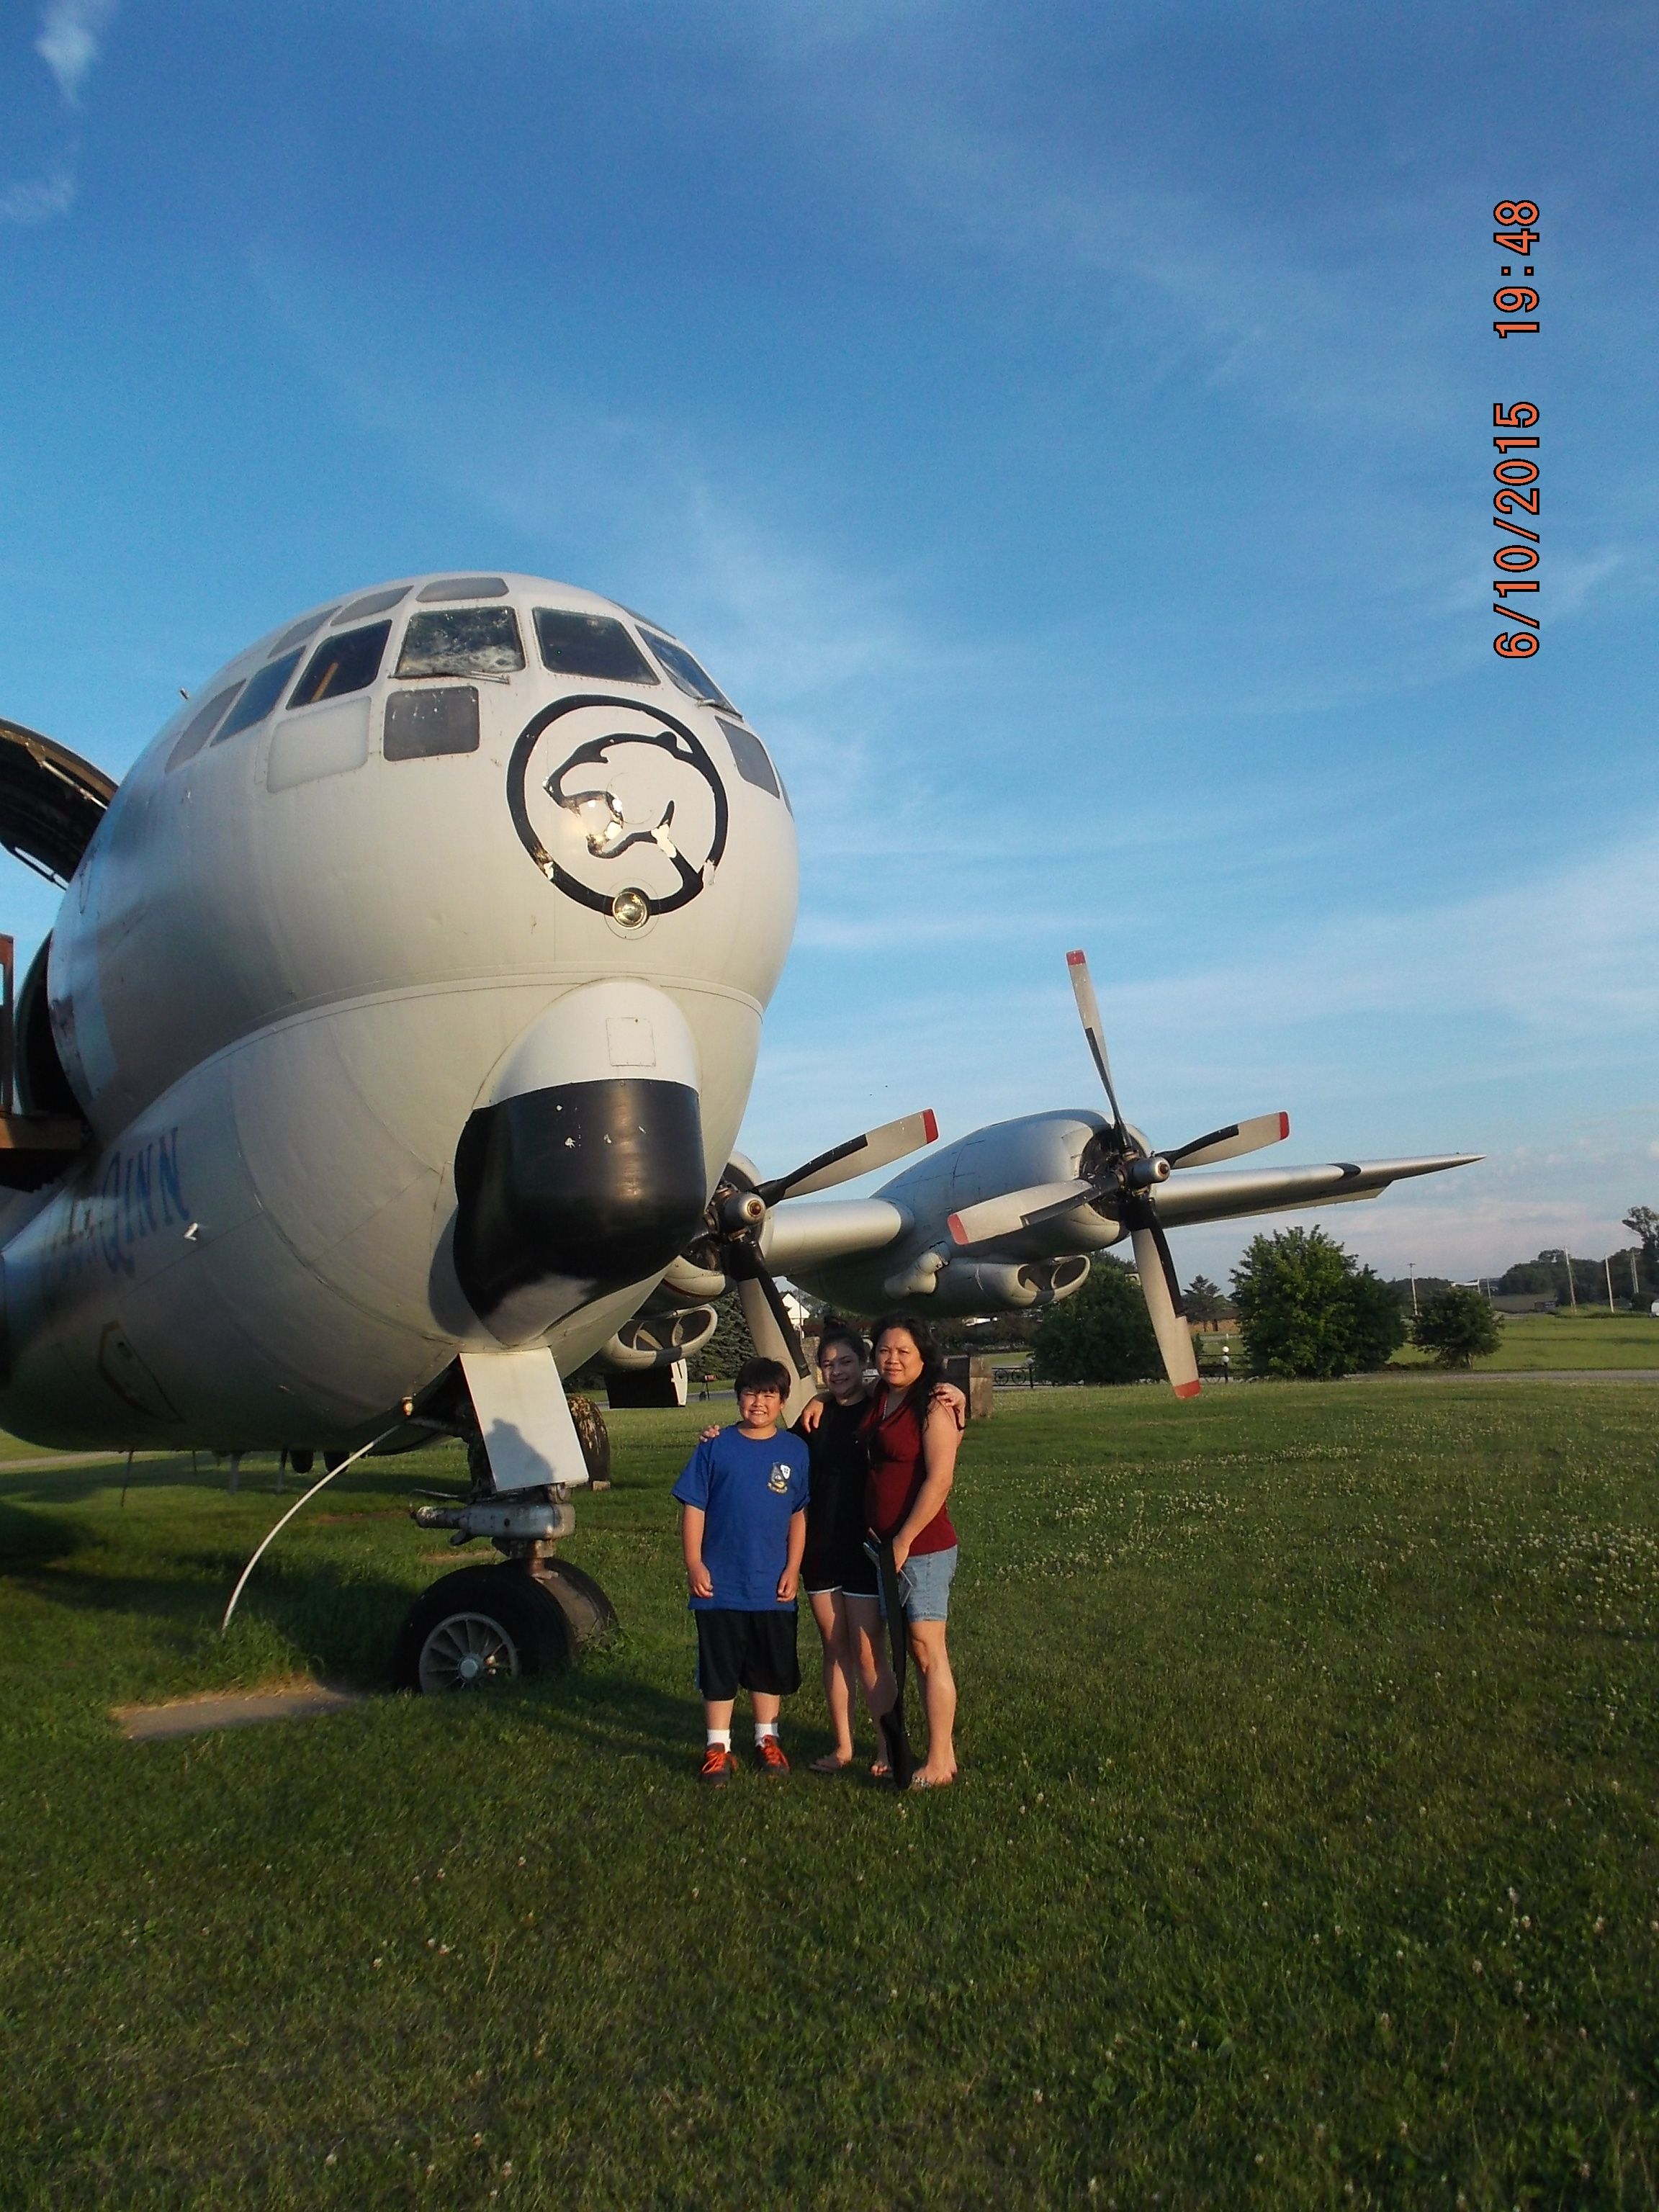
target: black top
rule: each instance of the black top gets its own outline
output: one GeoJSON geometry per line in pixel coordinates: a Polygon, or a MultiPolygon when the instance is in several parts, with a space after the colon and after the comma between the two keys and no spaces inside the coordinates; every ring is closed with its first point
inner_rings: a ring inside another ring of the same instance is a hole
{"type": "Polygon", "coordinates": [[[869,1408],[867,1398],[848,1406],[827,1399],[817,1428],[806,1439],[810,1455],[810,1492],[805,1549],[801,1569],[801,1586],[808,1590],[844,1586],[851,1580],[862,1588],[869,1564],[863,1549],[866,1529],[865,1499],[868,1452],[859,1429],[869,1408]]]}

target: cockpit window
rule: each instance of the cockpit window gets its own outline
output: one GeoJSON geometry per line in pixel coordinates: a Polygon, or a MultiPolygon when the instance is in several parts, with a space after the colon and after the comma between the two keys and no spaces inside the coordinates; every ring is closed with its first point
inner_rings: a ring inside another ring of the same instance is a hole
{"type": "Polygon", "coordinates": [[[329,636],[317,649],[288,703],[289,710],[364,689],[374,682],[390,631],[389,620],[329,636]]]}
{"type": "Polygon", "coordinates": [[[205,745],[212,732],[242,689],[240,681],[221,690],[190,720],[173,747],[166,764],[169,772],[195,757],[205,745]]]}
{"type": "Polygon", "coordinates": [[[525,660],[516,615],[511,607],[466,607],[440,612],[416,612],[409,621],[395,673],[400,678],[454,676],[508,676],[525,668],[525,660]]]}
{"type": "Polygon", "coordinates": [[[660,681],[623,624],[611,617],[564,610],[535,609],[534,620],[544,665],[555,673],[654,685],[660,681]]]}
{"type": "Polygon", "coordinates": [[[424,586],[419,593],[420,602],[429,603],[495,599],[506,596],[508,589],[506,580],[499,576],[457,576],[435,580],[424,586]]]}
{"type": "Polygon", "coordinates": [[[720,726],[729,743],[738,773],[749,783],[775,797],[782,797],[781,787],[769,758],[761,742],[751,732],[720,716],[720,726]]]}
{"type": "Polygon", "coordinates": [[[332,627],[340,628],[383,612],[397,605],[408,595],[410,586],[404,585],[374,592],[349,604],[336,617],[332,627]]]}
{"type": "Polygon", "coordinates": [[[273,661],[280,655],[308,640],[336,611],[336,605],[322,609],[295,623],[278,639],[270,649],[267,658],[273,661]]]}
{"type": "Polygon", "coordinates": [[[678,688],[694,699],[733,713],[737,711],[690,653],[683,647],[648,629],[644,634],[652,650],[678,688]]]}
{"type": "Polygon", "coordinates": [[[277,660],[266,663],[247,684],[233,712],[213,740],[215,746],[263,720],[276,705],[300,659],[300,651],[296,648],[277,660]]]}

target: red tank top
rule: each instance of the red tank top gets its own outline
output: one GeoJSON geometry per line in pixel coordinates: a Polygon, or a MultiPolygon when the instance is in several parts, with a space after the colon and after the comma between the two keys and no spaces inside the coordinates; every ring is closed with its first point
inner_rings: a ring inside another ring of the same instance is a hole
{"type": "MultiPolygon", "coordinates": [[[[921,1417],[906,1397],[895,1407],[878,1387],[861,1428],[870,1457],[865,1502],[869,1525],[881,1539],[890,1540],[903,1524],[925,1481],[921,1417]],[[890,1409],[882,1417],[884,1401],[890,1409]]],[[[956,1547],[958,1538],[943,1507],[916,1536],[910,1548],[915,1554],[938,1552],[956,1547]]]]}

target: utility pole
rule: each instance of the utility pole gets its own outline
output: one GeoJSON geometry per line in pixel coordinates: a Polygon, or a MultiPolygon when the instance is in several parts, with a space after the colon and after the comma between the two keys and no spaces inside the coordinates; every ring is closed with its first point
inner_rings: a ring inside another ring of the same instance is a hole
{"type": "Polygon", "coordinates": [[[1411,1283],[1412,1309],[1414,1320],[1419,1316],[1418,1297],[1414,1270],[1414,1261],[1408,1261],[1408,1269],[1411,1283]]]}
{"type": "Polygon", "coordinates": [[[1604,1269],[1607,1279],[1608,1308],[1610,1315],[1615,1310],[1611,1274],[1610,1256],[1604,1259],[1604,1269]]]}
{"type": "Polygon", "coordinates": [[[1570,1251],[1564,1247],[1563,1256],[1565,1262],[1571,1306],[1575,1316],[1577,1312],[1576,1288],[1574,1284],[1571,1256],[1570,1251]]]}

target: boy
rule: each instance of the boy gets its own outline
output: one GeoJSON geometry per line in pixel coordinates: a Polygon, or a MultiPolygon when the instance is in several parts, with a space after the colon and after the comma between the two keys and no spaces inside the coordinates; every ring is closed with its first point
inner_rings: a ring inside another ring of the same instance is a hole
{"type": "Polygon", "coordinates": [[[738,1687],[749,1689],[754,1717],[757,1759],[763,1772],[785,1777],[790,1770],[777,1735],[781,1697],[798,1691],[800,1679],[796,1648],[796,1586],[805,1538],[809,1452],[803,1441],[777,1428],[792,1378],[778,1361],[757,1357],[744,1363],[735,1381],[740,1421],[700,1443],[672,1493],[682,1506],[682,1550],[698,1636],[698,1682],[704,1698],[707,1743],[701,1778],[723,1787],[738,1770],[730,1746],[733,1709],[738,1687]]]}

